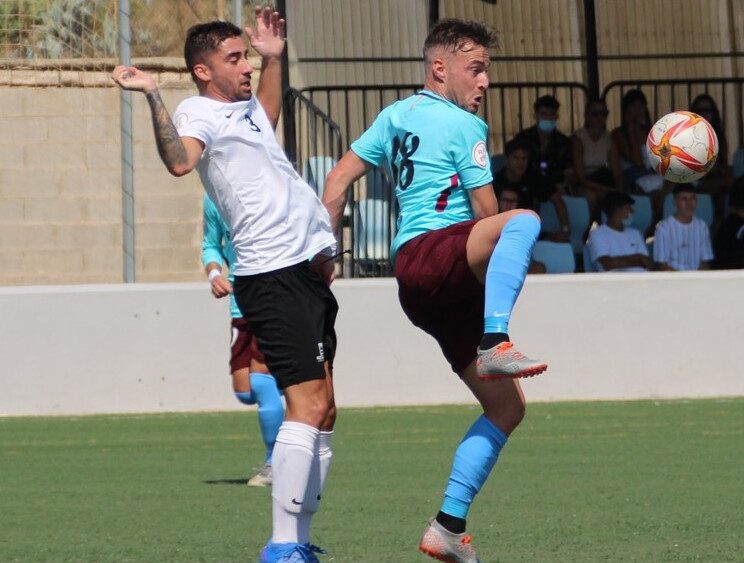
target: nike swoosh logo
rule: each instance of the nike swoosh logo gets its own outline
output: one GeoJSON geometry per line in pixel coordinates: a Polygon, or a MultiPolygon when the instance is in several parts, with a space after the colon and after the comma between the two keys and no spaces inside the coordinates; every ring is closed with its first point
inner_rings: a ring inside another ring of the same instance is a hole
{"type": "Polygon", "coordinates": [[[231,118],[231,117],[235,112],[237,110],[234,110],[229,113],[230,114],[225,114],[226,119],[227,118],[231,118]]]}
{"type": "Polygon", "coordinates": [[[304,503],[296,501],[296,499],[294,498],[292,498],[291,503],[295,505],[301,505],[304,503]]]}

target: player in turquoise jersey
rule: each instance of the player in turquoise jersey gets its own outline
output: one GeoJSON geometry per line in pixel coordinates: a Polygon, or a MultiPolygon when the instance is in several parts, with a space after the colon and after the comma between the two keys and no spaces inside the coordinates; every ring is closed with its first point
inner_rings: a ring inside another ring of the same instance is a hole
{"type": "Polygon", "coordinates": [[[435,337],[448,361],[483,406],[483,414],[473,424],[458,447],[440,511],[426,529],[418,549],[439,560],[458,563],[476,563],[478,559],[465,528],[469,506],[487,478],[509,436],[522,420],[526,403],[517,378],[540,374],[548,365],[526,357],[514,348],[508,337],[508,320],[524,281],[540,226],[538,215],[525,209],[498,213],[487,152],[487,125],[476,115],[488,87],[489,48],[495,42],[491,31],[480,23],[445,19],[431,30],[424,45],[426,78],[423,90],[384,109],[330,173],[325,184],[324,200],[337,232],[349,186],[374,167],[384,166],[393,180],[400,211],[398,230],[391,251],[402,307],[413,323],[435,337]]]}
{"type": "Polygon", "coordinates": [[[232,321],[231,356],[230,365],[235,395],[240,402],[249,405],[257,405],[259,424],[266,451],[264,462],[259,472],[248,480],[249,486],[266,486],[272,484],[272,455],[277,434],[284,417],[284,410],[280,394],[274,377],[270,375],[262,354],[258,349],[250,328],[242,315],[232,294],[233,273],[232,268],[235,263],[234,251],[229,238],[229,231],[212,200],[205,193],[203,215],[204,233],[202,244],[202,261],[208,276],[213,295],[218,299],[229,295],[232,321]],[[230,269],[226,280],[222,274],[222,266],[225,262],[230,269]]]}

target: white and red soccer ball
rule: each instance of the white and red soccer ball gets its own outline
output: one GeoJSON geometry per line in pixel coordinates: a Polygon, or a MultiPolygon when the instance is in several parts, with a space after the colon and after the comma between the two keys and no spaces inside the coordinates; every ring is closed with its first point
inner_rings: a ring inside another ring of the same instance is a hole
{"type": "Polygon", "coordinates": [[[687,111],[675,111],[660,118],[652,127],[647,138],[648,157],[652,167],[667,180],[677,183],[689,183],[702,177],[714,166],[718,153],[719,145],[716,133],[710,123],[697,114],[687,111]]]}

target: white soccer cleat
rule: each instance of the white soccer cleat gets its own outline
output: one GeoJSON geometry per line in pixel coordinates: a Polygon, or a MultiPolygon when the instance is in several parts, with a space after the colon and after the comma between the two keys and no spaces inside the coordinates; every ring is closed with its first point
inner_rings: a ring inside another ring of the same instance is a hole
{"type": "Polygon", "coordinates": [[[247,482],[247,486],[260,487],[267,487],[272,485],[273,479],[272,465],[266,462],[261,468],[257,474],[250,478],[247,482]]]}
{"type": "Polygon", "coordinates": [[[471,543],[472,539],[470,535],[465,533],[457,534],[451,532],[446,529],[434,519],[432,519],[425,530],[418,549],[423,553],[433,558],[446,563],[480,563],[474,548],[471,543]]]}

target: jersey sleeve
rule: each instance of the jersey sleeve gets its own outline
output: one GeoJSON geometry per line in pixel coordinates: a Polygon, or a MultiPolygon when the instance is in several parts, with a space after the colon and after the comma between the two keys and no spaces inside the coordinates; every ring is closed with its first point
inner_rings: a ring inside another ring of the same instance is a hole
{"type": "Polygon", "coordinates": [[[210,118],[210,109],[199,103],[199,99],[189,98],[179,104],[173,116],[173,122],[180,137],[190,137],[198,139],[207,147],[211,145],[213,137],[213,132],[214,128],[210,118]]]}
{"type": "Polygon", "coordinates": [[[662,221],[657,226],[654,233],[653,252],[653,258],[654,262],[662,263],[666,263],[669,259],[668,229],[665,228],[666,223],[662,221]]]}
{"type": "Polygon", "coordinates": [[[202,256],[202,264],[204,267],[213,262],[221,265],[225,262],[225,258],[223,254],[223,236],[224,230],[222,225],[223,221],[216,207],[209,197],[205,195],[204,200],[203,223],[202,256]]]}
{"type": "Polygon", "coordinates": [[[633,229],[635,238],[636,238],[639,249],[639,254],[641,254],[648,257],[649,255],[648,248],[642,234],[637,229],[633,229]]]}
{"type": "Polygon", "coordinates": [[[392,105],[382,111],[377,117],[373,123],[359,138],[351,144],[351,150],[363,160],[376,167],[381,166],[386,157],[386,140],[388,129],[389,115],[392,105]]]}
{"type": "Polygon", "coordinates": [[[466,189],[477,188],[492,182],[493,178],[490,167],[486,142],[487,132],[487,124],[474,115],[467,115],[467,119],[450,128],[449,141],[451,154],[462,186],[466,189]]]}
{"type": "MultiPolygon", "coordinates": [[[[598,259],[610,255],[610,251],[605,238],[600,230],[594,230],[590,235],[588,242],[589,252],[590,258],[593,263],[598,264],[598,259]]],[[[600,270],[602,270],[601,265],[599,265],[600,270]]]]}
{"type": "Polygon", "coordinates": [[[703,240],[702,245],[702,261],[711,261],[714,259],[714,255],[712,247],[710,235],[710,231],[706,224],[701,228],[703,240]]]}

